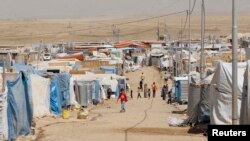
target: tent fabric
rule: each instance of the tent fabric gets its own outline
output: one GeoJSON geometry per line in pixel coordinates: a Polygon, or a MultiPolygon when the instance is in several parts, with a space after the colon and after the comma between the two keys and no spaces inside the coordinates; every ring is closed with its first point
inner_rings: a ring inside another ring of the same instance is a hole
{"type": "Polygon", "coordinates": [[[210,101],[210,96],[209,94],[210,90],[210,86],[212,85],[208,84],[210,85],[206,85],[202,84],[201,87],[200,101],[199,105],[198,118],[198,122],[203,123],[210,123],[210,109],[209,105],[210,103],[209,99],[210,101]]]}
{"type": "Polygon", "coordinates": [[[32,121],[33,113],[32,104],[32,100],[30,86],[30,81],[28,77],[25,73],[21,71],[16,79],[12,81],[7,81],[8,93],[7,97],[8,105],[7,109],[8,119],[8,138],[9,140],[13,140],[22,135],[27,135],[30,133],[30,129],[32,121]]]}
{"type": "Polygon", "coordinates": [[[60,115],[62,111],[62,107],[61,96],[59,92],[58,79],[54,78],[51,80],[50,91],[50,109],[52,113],[56,115],[60,115]]]}
{"type": "Polygon", "coordinates": [[[190,122],[193,123],[197,123],[198,121],[198,110],[200,99],[201,86],[200,85],[196,85],[191,83],[189,87],[188,100],[188,104],[187,113],[189,117],[191,117],[193,118],[190,118],[190,122]]]}
{"type": "Polygon", "coordinates": [[[76,95],[74,89],[74,83],[75,85],[74,81],[74,77],[71,77],[70,80],[70,89],[69,87],[70,91],[70,105],[78,105],[78,102],[76,100],[76,95]]]}
{"type": "Polygon", "coordinates": [[[118,68],[114,66],[102,66],[101,65],[100,70],[102,70],[109,74],[118,74],[118,68]]]}
{"type": "Polygon", "coordinates": [[[8,140],[8,127],[7,112],[7,90],[8,90],[6,87],[5,92],[1,93],[0,91],[0,140],[8,140]]]}
{"type": "Polygon", "coordinates": [[[59,87],[59,92],[61,96],[62,100],[62,106],[65,106],[70,105],[70,75],[65,73],[66,74],[59,74],[55,77],[58,77],[59,87]]]}
{"type": "Polygon", "coordinates": [[[244,75],[245,76],[244,79],[243,89],[242,98],[241,109],[240,120],[240,124],[249,125],[250,123],[250,95],[249,89],[250,87],[250,61],[247,61],[247,67],[246,71],[244,75]]]}
{"type": "Polygon", "coordinates": [[[79,99],[78,103],[82,106],[89,106],[92,102],[92,97],[95,96],[95,82],[93,81],[77,81],[76,83],[78,87],[79,93],[78,91],[79,95],[79,99]]]}
{"type": "MultiPolygon", "coordinates": [[[[211,96],[211,103],[210,112],[211,110],[210,117],[210,123],[213,124],[217,125],[217,124],[221,125],[226,124],[232,124],[232,65],[231,63],[227,63],[219,62],[217,66],[216,71],[213,78],[211,83],[211,87],[209,95],[211,96]]],[[[242,96],[242,91],[244,75],[245,70],[246,66],[246,63],[238,63],[238,84],[237,88],[238,100],[238,116],[240,117],[241,102],[242,96]]]]}
{"type": "Polygon", "coordinates": [[[66,106],[70,105],[70,75],[65,73],[66,74],[58,74],[53,77],[51,82],[50,93],[50,108],[52,112],[53,113],[57,115],[61,114],[62,108],[62,106],[66,106]]]}
{"type": "Polygon", "coordinates": [[[101,97],[100,92],[100,84],[99,80],[94,80],[95,90],[94,88],[94,93],[92,97],[92,100],[96,100],[96,101],[100,102],[101,97]]]}
{"type": "Polygon", "coordinates": [[[50,113],[50,79],[41,77],[41,76],[36,75],[32,74],[30,75],[31,85],[32,94],[33,108],[33,115],[34,117],[38,117],[51,114],[50,113]]]}

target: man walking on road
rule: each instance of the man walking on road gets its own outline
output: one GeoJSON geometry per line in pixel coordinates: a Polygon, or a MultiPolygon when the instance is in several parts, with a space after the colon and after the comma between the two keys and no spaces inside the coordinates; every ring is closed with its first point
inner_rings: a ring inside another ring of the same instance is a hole
{"type": "Polygon", "coordinates": [[[153,82],[152,87],[153,94],[153,98],[155,98],[155,94],[156,94],[157,87],[155,83],[156,82],[153,82]]]}

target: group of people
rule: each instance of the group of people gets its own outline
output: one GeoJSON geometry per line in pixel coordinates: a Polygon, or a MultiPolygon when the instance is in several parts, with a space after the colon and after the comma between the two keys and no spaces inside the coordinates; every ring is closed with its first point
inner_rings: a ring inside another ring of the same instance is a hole
{"type": "Polygon", "coordinates": [[[163,100],[166,100],[167,95],[168,97],[167,103],[170,104],[172,103],[172,90],[173,89],[169,88],[168,83],[168,76],[166,72],[165,72],[163,77],[164,81],[164,84],[161,91],[161,96],[163,100]]]}
{"type": "MultiPolygon", "coordinates": [[[[148,89],[148,84],[143,82],[145,81],[145,79],[144,73],[141,74],[141,79],[139,83],[139,87],[137,89],[137,94],[138,92],[137,99],[142,97],[141,94],[142,93],[144,93],[144,98],[149,98],[150,100],[151,96],[151,91],[152,88],[152,97],[155,98],[157,87],[155,82],[153,82],[152,86],[151,84],[151,89],[149,88],[148,89]]],[[[133,94],[131,90],[131,98],[133,98],[133,94]]]]}
{"type": "MultiPolygon", "coordinates": [[[[144,94],[144,98],[149,98],[150,100],[151,94],[151,90],[152,89],[152,97],[155,98],[157,89],[157,86],[155,82],[153,82],[153,84],[151,86],[151,89],[147,87],[149,86],[146,84],[148,83],[144,83],[145,79],[144,73],[141,74],[141,79],[139,83],[139,88],[138,86],[137,93],[138,91],[137,99],[142,97],[141,95],[142,91],[144,94]]],[[[171,99],[172,91],[169,87],[167,81],[168,83],[168,77],[166,72],[163,77],[164,81],[164,84],[161,91],[161,96],[163,100],[166,100],[167,95],[168,97],[167,103],[170,104],[171,104],[171,99]]],[[[121,91],[118,97],[117,102],[120,101],[121,103],[121,111],[119,112],[125,112],[125,104],[128,100],[127,96],[124,90],[125,89],[121,89],[121,91]]],[[[133,98],[133,90],[130,90],[130,97],[133,98]]],[[[129,92],[129,87],[127,83],[126,86],[126,91],[129,92]]]]}

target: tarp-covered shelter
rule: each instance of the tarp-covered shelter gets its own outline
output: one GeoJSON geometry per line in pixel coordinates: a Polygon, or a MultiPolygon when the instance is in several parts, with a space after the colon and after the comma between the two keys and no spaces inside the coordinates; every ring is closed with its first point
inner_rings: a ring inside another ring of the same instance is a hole
{"type": "Polygon", "coordinates": [[[32,97],[30,87],[30,81],[28,77],[25,73],[21,71],[16,79],[15,79],[11,81],[7,81],[8,92],[7,97],[8,105],[7,109],[8,119],[8,138],[9,140],[13,140],[22,135],[27,135],[30,133],[33,114],[33,110],[32,97]]]}
{"type": "Polygon", "coordinates": [[[241,109],[240,120],[240,124],[242,124],[249,125],[250,123],[250,90],[249,92],[250,84],[250,61],[247,61],[247,66],[246,71],[244,75],[244,80],[243,89],[242,98],[241,109]]]}
{"type": "MultiPolygon", "coordinates": [[[[213,78],[211,84],[210,94],[211,98],[210,119],[210,123],[213,124],[217,125],[226,124],[232,124],[232,64],[230,63],[224,63],[220,61],[221,62],[218,62],[216,70],[213,78]]],[[[240,114],[242,95],[242,90],[243,86],[244,74],[246,67],[246,63],[238,63],[238,82],[237,89],[238,101],[237,99],[238,105],[238,115],[240,118],[240,114]]]]}
{"type": "Polygon", "coordinates": [[[58,115],[60,115],[62,111],[62,107],[70,105],[70,75],[65,73],[66,74],[57,74],[52,78],[50,88],[50,108],[52,113],[58,115]]]}
{"type": "MultiPolygon", "coordinates": [[[[9,89],[5,88],[5,92],[0,92],[0,140],[8,140],[8,127],[7,112],[7,90],[9,89]]],[[[2,90],[1,88],[0,90],[2,90]]]]}
{"type": "Polygon", "coordinates": [[[112,74],[118,74],[118,68],[115,66],[100,66],[100,70],[106,71],[105,72],[105,73],[112,74]]]}
{"type": "Polygon", "coordinates": [[[38,75],[32,74],[30,75],[31,85],[32,94],[33,106],[33,116],[36,117],[40,117],[45,115],[49,115],[50,113],[50,80],[49,78],[45,78],[38,75]]]}

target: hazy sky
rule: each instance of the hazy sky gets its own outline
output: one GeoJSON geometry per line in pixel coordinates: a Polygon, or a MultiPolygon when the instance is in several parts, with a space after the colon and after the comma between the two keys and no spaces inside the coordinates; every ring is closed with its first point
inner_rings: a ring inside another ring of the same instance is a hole
{"type": "MultiPolygon", "coordinates": [[[[188,9],[188,0],[0,0],[0,19],[28,19],[32,18],[45,19],[49,18],[50,19],[54,18],[58,19],[63,18],[87,18],[110,17],[125,17],[140,16],[157,15],[166,14],[172,12],[184,10],[188,9]]],[[[231,4],[232,0],[205,0],[206,6],[207,14],[226,15],[231,14],[231,4]]],[[[241,14],[245,14],[250,15],[250,0],[235,0],[238,1],[238,9],[241,14]]],[[[197,0],[196,13],[199,13],[200,1],[202,0],[197,0]]]]}

